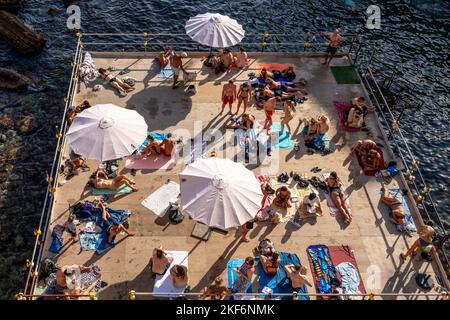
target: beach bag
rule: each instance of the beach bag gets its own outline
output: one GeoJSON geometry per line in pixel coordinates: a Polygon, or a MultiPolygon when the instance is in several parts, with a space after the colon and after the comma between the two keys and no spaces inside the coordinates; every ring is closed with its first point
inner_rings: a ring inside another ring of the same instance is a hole
{"type": "Polygon", "coordinates": [[[170,203],[168,210],[169,212],[169,219],[172,223],[177,224],[182,222],[184,218],[184,214],[179,210],[179,208],[178,204],[174,203],[170,203]]]}
{"type": "Polygon", "coordinates": [[[390,176],[393,177],[399,173],[398,166],[397,168],[397,163],[393,161],[391,161],[388,165],[386,169],[388,171],[390,176]]]}

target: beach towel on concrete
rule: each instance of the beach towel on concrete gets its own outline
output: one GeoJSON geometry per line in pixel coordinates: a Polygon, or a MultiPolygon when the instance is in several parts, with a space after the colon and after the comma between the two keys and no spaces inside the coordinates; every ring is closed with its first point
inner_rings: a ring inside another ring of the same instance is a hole
{"type": "MultiPolygon", "coordinates": [[[[162,275],[156,275],[153,292],[158,293],[177,293],[182,294],[187,288],[177,288],[173,286],[172,277],[170,274],[170,269],[176,264],[182,265],[188,267],[188,251],[164,251],[169,255],[173,257],[173,261],[168,270],[162,275]]],[[[157,297],[165,297],[161,294],[158,294],[157,297]]],[[[174,297],[173,295],[168,297],[174,297]]]]}
{"type": "MultiPolygon", "coordinates": [[[[277,293],[293,293],[294,291],[299,293],[298,300],[309,300],[309,296],[301,296],[300,293],[308,293],[308,289],[305,283],[301,288],[294,290],[288,277],[283,267],[289,264],[301,265],[300,260],[296,254],[294,254],[283,252],[279,253],[281,262],[277,274],[274,276],[268,276],[264,271],[260,262],[258,265],[259,287],[258,293],[259,292],[263,293],[269,291],[273,293],[273,298],[278,299],[288,300],[292,300],[292,296],[276,296],[277,293]]],[[[257,259],[259,260],[259,256],[257,259]]]]}
{"type": "MultiPolygon", "coordinates": [[[[334,217],[340,215],[340,211],[336,206],[333,201],[330,192],[327,190],[323,190],[326,198],[327,204],[328,207],[330,211],[330,215],[334,217]]],[[[352,211],[349,200],[349,196],[344,185],[343,187],[342,185],[341,190],[344,195],[344,204],[351,214],[353,214],[352,211]]],[[[329,175],[329,173],[324,173],[321,177],[321,181],[325,182],[329,175]]]]}
{"type": "MultiPolygon", "coordinates": [[[[384,159],[383,151],[378,147],[375,148],[375,149],[380,155],[381,156],[380,165],[379,169],[375,170],[363,170],[364,174],[368,176],[375,176],[376,173],[381,170],[385,170],[385,166],[384,159]]],[[[356,156],[361,169],[363,169],[364,165],[360,156],[356,156]]]]}
{"type": "MultiPolygon", "coordinates": [[[[239,268],[245,261],[246,260],[242,258],[240,259],[230,259],[227,264],[228,269],[227,270],[228,281],[228,285],[231,289],[233,286],[233,284],[238,277],[238,273],[234,270],[239,268]]],[[[252,293],[253,291],[252,286],[252,282],[250,282],[247,289],[247,293],[252,293]]],[[[241,296],[239,296],[240,300],[241,296]]]]}
{"type": "MultiPolygon", "coordinates": [[[[403,208],[405,216],[406,224],[405,226],[400,225],[396,225],[396,229],[400,232],[402,232],[406,231],[410,233],[414,233],[418,231],[416,227],[409,208],[407,198],[404,196],[399,188],[392,188],[388,190],[388,191],[390,195],[394,196],[397,200],[401,201],[403,208]]],[[[388,212],[389,218],[393,217],[391,208],[389,207],[388,206],[388,212]]]]}
{"type": "Polygon", "coordinates": [[[342,287],[345,293],[366,293],[366,292],[358,266],[352,249],[348,246],[331,246],[329,247],[331,259],[335,266],[342,283],[342,287]]]}
{"type": "Polygon", "coordinates": [[[133,192],[131,188],[125,185],[122,185],[119,189],[115,190],[109,189],[101,189],[93,188],[92,190],[92,194],[95,195],[105,195],[122,194],[129,193],[133,192]]]}
{"type": "Polygon", "coordinates": [[[169,63],[163,68],[162,69],[160,65],[159,64],[160,72],[158,73],[158,77],[161,78],[172,78],[173,76],[173,71],[169,61],[169,63]]]}
{"type": "Polygon", "coordinates": [[[167,210],[170,202],[176,202],[180,193],[180,186],[177,182],[169,181],[162,186],[156,190],[148,197],[141,202],[143,206],[152,211],[159,217],[163,217],[167,210]]]}
{"type": "MultiPolygon", "coordinates": [[[[289,134],[287,126],[284,127],[283,133],[280,134],[281,128],[281,123],[279,122],[273,122],[271,128],[273,133],[274,132],[278,132],[279,134],[278,143],[272,146],[274,148],[292,148],[294,145],[294,143],[290,134],[289,134]]],[[[265,121],[263,120],[257,120],[254,124],[254,130],[257,136],[263,132],[264,130],[265,121]]]]}
{"type": "Polygon", "coordinates": [[[324,245],[312,245],[307,248],[307,252],[311,270],[313,274],[314,282],[318,293],[330,293],[332,289],[330,283],[331,279],[336,279],[337,275],[335,267],[331,259],[330,252],[328,247],[324,245]]]}
{"type": "Polygon", "coordinates": [[[108,212],[110,217],[107,221],[103,221],[101,217],[101,213],[99,210],[97,215],[96,224],[102,228],[102,232],[98,235],[97,239],[96,252],[98,254],[102,254],[115,246],[115,241],[116,237],[113,238],[111,243],[107,242],[109,235],[108,231],[110,226],[115,222],[122,224],[126,221],[126,218],[132,213],[128,210],[118,210],[107,208],[106,209],[108,212]]]}
{"type": "Polygon", "coordinates": [[[333,102],[338,114],[340,124],[340,128],[342,131],[351,132],[356,132],[360,131],[360,128],[354,128],[346,126],[345,123],[347,120],[347,116],[349,111],[350,111],[352,104],[347,102],[341,102],[335,101],[333,102]]]}
{"type": "Polygon", "coordinates": [[[100,234],[98,234],[90,232],[85,232],[80,235],[80,242],[81,250],[87,251],[91,250],[95,250],[99,241],[100,237],[100,234]]]}
{"type": "Polygon", "coordinates": [[[169,157],[162,154],[157,157],[153,155],[146,158],[127,157],[125,161],[125,168],[130,169],[153,170],[159,169],[160,170],[167,170],[173,168],[176,164],[174,157],[169,157]]]}
{"type": "Polygon", "coordinates": [[[108,237],[109,237],[108,233],[105,228],[105,230],[103,230],[103,232],[98,235],[96,246],[96,253],[98,254],[102,254],[104,253],[115,246],[115,236],[110,244],[109,242],[108,244],[108,237]]]}

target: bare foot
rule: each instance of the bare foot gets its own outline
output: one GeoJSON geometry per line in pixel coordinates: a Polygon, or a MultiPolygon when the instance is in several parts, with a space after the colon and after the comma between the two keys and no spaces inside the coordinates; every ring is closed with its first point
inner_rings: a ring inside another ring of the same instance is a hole
{"type": "Polygon", "coordinates": [[[127,92],[123,91],[120,91],[120,95],[123,97],[126,97],[127,96],[127,92]]]}

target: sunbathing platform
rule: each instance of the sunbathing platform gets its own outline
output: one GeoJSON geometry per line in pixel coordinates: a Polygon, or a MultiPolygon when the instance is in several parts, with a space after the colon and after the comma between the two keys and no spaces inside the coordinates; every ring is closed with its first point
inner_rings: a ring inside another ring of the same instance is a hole
{"type": "MultiPolygon", "coordinates": [[[[252,250],[266,237],[274,243],[277,251],[296,254],[308,270],[308,279],[313,279],[306,249],[311,245],[349,246],[353,251],[367,293],[413,293],[424,292],[416,284],[415,277],[418,272],[431,273],[433,280],[440,272],[437,262],[426,262],[419,257],[402,262],[399,255],[410,247],[417,237],[399,233],[389,219],[385,205],[380,202],[380,183],[375,178],[363,175],[355,157],[350,154],[350,149],[357,140],[369,138],[382,144],[385,161],[389,162],[393,157],[374,113],[370,113],[365,120],[370,132],[346,132],[339,130],[339,119],[333,101],[348,101],[357,96],[367,96],[362,84],[337,84],[329,66],[322,65],[323,57],[299,53],[249,53],[252,62],[246,70],[234,69],[216,76],[211,69],[204,67],[201,58],[205,53],[189,53],[189,59],[184,59],[185,67],[189,72],[196,72],[197,93],[191,97],[185,94],[182,83],[178,89],[171,89],[172,79],[159,76],[151,64],[155,53],[91,53],[97,68],[114,67],[113,76],[123,69],[130,70],[126,75],[137,79],[135,90],[122,98],[109,85],[95,92],[81,82],[75,95],[74,106],[87,99],[92,105],[109,103],[135,110],[144,117],[151,132],[170,132],[184,128],[194,138],[203,129],[219,129],[230,116],[227,105],[224,115],[220,116],[222,85],[232,78],[237,85],[247,80],[250,72],[258,73],[261,64],[293,64],[298,77],[307,79],[308,101],[296,106],[295,117],[291,122],[293,143],[301,142],[301,119],[323,114],[331,120],[330,138],[335,151],[327,155],[307,154],[304,144],[297,153],[294,148],[274,149],[272,158],[278,160],[273,173],[266,165],[246,164],[256,175],[294,171],[300,174],[306,173],[309,178],[335,170],[346,186],[353,214],[353,222],[348,226],[339,218],[331,216],[325,198],[320,194],[323,216],[301,220],[298,226],[289,221],[274,225],[268,222],[258,222],[249,234],[250,242],[240,242],[241,231],[236,229],[227,231],[213,230],[207,242],[191,236],[196,222],[187,215],[181,224],[171,224],[167,216],[159,217],[140,203],[168,180],[179,182],[178,174],[186,167],[183,160],[165,169],[139,169],[133,177],[122,161],[119,173],[135,179],[139,192],[109,196],[108,207],[133,211],[129,230],[136,235],[132,237],[118,236],[115,247],[100,256],[93,251],[81,251],[79,242],[73,244],[66,232],[63,250],[56,258],[57,264],[98,264],[102,271],[102,278],[108,285],[99,292],[99,299],[128,299],[130,291],[153,292],[155,279],[150,276],[149,261],[153,249],[161,244],[166,251],[187,251],[190,292],[199,292],[220,274],[226,280],[228,261],[253,255],[252,250]],[[318,174],[310,171],[316,166],[322,170],[318,174]]],[[[66,221],[69,214],[68,208],[76,202],[98,198],[86,184],[91,173],[98,168],[99,162],[89,161],[90,170],[73,177],[56,189],[43,258],[56,256],[48,251],[53,227],[66,221]]],[[[264,110],[255,107],[252,100],[247,111],[260,120],[265,120],[264,110]]],[[[220,158],[224,142],[220,140],[209,143],[207,150],[216,149],[220,158]]],[[[333,59],[331,66],[346,66],[350,64],[346,56],[333,59]]],[[[388,187],[405,188],[399,174],[388,187]]],[[[421,221],[414,206],[409,203],[416,226],[421,226],[421,221]]],[[[274,122],[279,122],[283,112],[279,110],[274,113],[274,122]]],[[[408,297],[392,295],[381,299],[409,299],[408,297]]],[[[135,299],[152,299],[152,295],[138,295],[135,299]]],[[[67,157],[71,150],[66,142],[64,151],[67,157]]],[[[256,279],[253,283],[253,292],[259,292],[256,279]]],[[[416,297],[411,299],[436,299],[436,297],[416,297]]],[[[307,289],[311,293],[317,292],[313,287],[307,289]]]]}

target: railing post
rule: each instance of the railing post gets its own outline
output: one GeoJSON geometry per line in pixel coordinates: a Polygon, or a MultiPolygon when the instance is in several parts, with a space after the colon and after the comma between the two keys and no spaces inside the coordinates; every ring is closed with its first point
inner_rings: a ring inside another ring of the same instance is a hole
{"type": "Polygon", "coordinates": [[[144,39],[144,52],[147,52],[148,38],[148,33],[146,32],[143,33],[144,39]]]}

